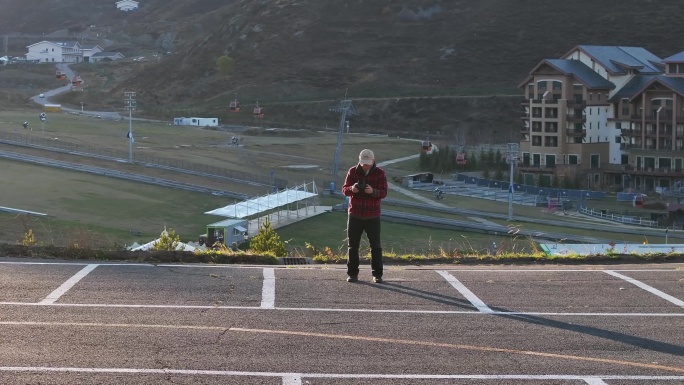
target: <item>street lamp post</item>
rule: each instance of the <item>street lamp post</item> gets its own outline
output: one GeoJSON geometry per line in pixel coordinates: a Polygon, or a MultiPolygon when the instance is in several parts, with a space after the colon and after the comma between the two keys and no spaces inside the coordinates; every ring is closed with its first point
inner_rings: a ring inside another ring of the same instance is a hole
{"type": "Polygon", "coordinates": [[[127,138],[129,139],[129,162],[132,163],[133,161],[133,142],[134,142],[132,126],[132,111],[135,110],[136,100],[135,101],[136,93],[134,92],[130,92],[126,91],[128,92],[124,92],[125,100],[124,98],[125,105],[125,109],[129,110],[129,130],[127,134],[127,138]]]}
{"type": "Polygon", "coordinates": [[[514,165],[518,159],[518,155],[519,143],[507,143],[506,159],[510,166],[509,179],[508,205],[508,220],[511,221],[513,214],[513,200],[514,178],[513,176],[514,172],[514,165]]]}

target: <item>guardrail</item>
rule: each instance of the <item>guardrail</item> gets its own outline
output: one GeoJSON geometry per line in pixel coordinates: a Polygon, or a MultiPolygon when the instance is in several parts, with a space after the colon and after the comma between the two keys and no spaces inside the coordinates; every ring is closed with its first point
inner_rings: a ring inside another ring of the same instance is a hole
{"type": "Polygon", "coordinates": [[[615,222],[633,225],[643,226],[650,227],[659,227],[656,221],[645,219],[638,217],[627,216],[612,214],[605,213],[599,210],[590,209],[585,207],[580,207],[579,212],[585,215],[608,220],[615,222]]]}

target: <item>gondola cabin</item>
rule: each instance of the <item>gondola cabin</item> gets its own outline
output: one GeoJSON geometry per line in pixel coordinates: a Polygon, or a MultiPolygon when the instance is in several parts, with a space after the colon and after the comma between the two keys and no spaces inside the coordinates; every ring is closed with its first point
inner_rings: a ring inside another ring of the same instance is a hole
{"type": "Polygon", "coordinates": [[[230,111],[233,112],[239,112],[240,110],[240,105],[238,100],[237,98],[230,102],[229,107],[230,111]]]}
{"type": "Polygon", "coordinates": [[[264,116],[263,108],[261,108],[258,104],[254,107],[253,112],[253,116],[257,118],[263,118],[264,116]]]}
{"type": "Polygon", "coordinates": [[[61,80],[66,78],[66,74],[62,71],[61,70],[57,70],[55,75],[56,77],[56,79],[61,80]]]}
{"type": "Polygon", "coordinates": [[[80,76],[76,75],[72,80],[72,86],[75,87],[81,87],[83,82],[80,76]]]}
{"type": "Polygon", "coordinates": [[[421,144],[421,150],[428,155],[438,151],[437,146],[435,145],[430,141],[422,141],[421,144]]]}
{"type": "Polygon", "coordinates": [[[456,164],[459,165],[465,165],[467,164],[467,160],[464,153],[460,153],[456,155],[456,164]]]}

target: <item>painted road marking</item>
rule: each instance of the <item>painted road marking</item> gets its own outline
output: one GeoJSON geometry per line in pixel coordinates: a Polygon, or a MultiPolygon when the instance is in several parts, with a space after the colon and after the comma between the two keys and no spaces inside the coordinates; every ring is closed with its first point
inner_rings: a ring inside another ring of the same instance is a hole
{"type": "Polygon", "coordinates": [[[430,310],[373,309],[323,308],[305,308],[283,307],[275,307],[271,309],[265,309],[260,306],[194,305],[165,305],[143,304],[99,304],[65,303],[44,304],[40,303],[16,302],[0,302],[0,305],[9,306],[49,306],[62,307],[123,308],[146,309],[213,309],[236,310],[252,310],[322,312],[359,313],[382,313],[436,315],[518,315],[549,316],[570,316],[593,317],[684,317],[684,313],[575,313],[553,312],[534,312],[494,311],[487,313],[472,311],[430,310]]]}
{"type": "Polygon", "coordinates": [[[663,365],[611,359],[582,356],[551,353],[546,352],[526,351],[505,348],[445,343],[426,341],[409,340],[386,338],[320,333],[296,331],[257,329],[231,327],[229,331],[240,331],[248,333],[289,335],[308,337],[315,337],[335,339],[352,340],[368,342],[397,344],[434,347],[488,352],[503,353],[570,360],[585,361],[634,367],[668,371],[680,373],[684,373],[684,367],[671,367],[663,365]]]}
{"type": "MultiPolygon", "coordinates": [[[[230,269],[258,269],[262,266],[252,265],[234,265],[230,264],[222,265],[192,264],[157,264],[135,263],[127,263],[100,263],[99,266],[104,267],[165,267],[191,268],[230,269]]],[[[602,268],[592,267],[581,269],[541,269],[537,268],[519,269],[512,269],[470,268],[446,269],[443,271],[470,272],[505,272],[509,273],[518,272],[602,272],[607,271],[602,268]]],[[[38,262],[16,261],[0,261],[0,265],[69,265],[84,266],[90,264],[82,262],[38,262]]],[[[684,271],[682,267],[674,267],[670,268],[630,269],[612,269],[608,271],[629,272],[663,272],[684,271]]],[[[343,270],[347,268],[337,268],[333,266],[321,266],[318,268],[328,270],[334,269],[343,270]]],[[[425,269],[406,267],[405,271],[430,271],[425,269]]],[[[318,267],[309,265],[305,269],[310,270],[315,269],[318,267]]],[[[293,269],[292,265],[285,267],[279,267],[279,269],[293,269]]]]}
{"type": "Polygon", "coordinates": [[[499,353],[550,358],[564,360],[572,360],[641,368],[679,373],[684,373],[684,367],[673,367],[657,364],[584,356],[561,354],[554,353],[483,346],[412,340],[376,337],[297,331],[211,326],[193,325],[138,324],[132,324],[116,323],[112,324],[104,323],[52,322],[0,321],[0,325],[11,326],[23,326],[30,327],[34,326],[49,327],[85,327],[114,328],[169,329],[207,331],[224,333],[226,331],[258,334],[309,337],[391,344],[400,345],[419,346],[494,353],[499,353]]]}
{"type": "Polygon", "coordinates": [[[282,377],[284,385],[296,385],[301,384],[301,378],[322,378],[331,379],[335,378],[348,379],[375,379],[450,380],[483,380],[487,381],[518,380],[538,381],[542,380],[561,381],[584,381],[591,385],[605,384],[600,380],[645,381],[684,381],[684,376],[616,376],[612,375],[598,376],[594,374],[589,376],[575,375],[561,375],[551,374],[547,375],[501,374],[488,375],[482,374],[380,374],[366,373],[350,374],[328,373],[292,373],[270,372],[256,372],[221,370],[153,369],[117,368],[81,368],[34,366],[0,366],[0,371],[7,372],[43,372],[117,374],[159,374],[163,375],[172,374],[209,376],[262,377],[282,377]],[[291,383],[285,381],[295,380],[299,377],[300,381],[291,383]]]}
{"type": "Polygon", "coordinates": [[[283,385],[302,385],[302,378],[301,374],[292,374],[288,375],[283,375],[283,385]]]}
{"type": "Polygon", "coordinates": [[[57,300],[75,285],[83,278],[92,271],[99,265],[95,264],[89,264],[82,269],[50,294],[39,303],[43,305],[55,303],[57,300]]]}
{"type": "Polygon", "coordinates": [[[604,272],[610,275],[624,280],[659,297],[676,305],[684,308],[684,301],[681,300],[663,292],[657,289],[642,282],[632,278],[610,270],[607,270],[604,272]]]}
{"type": "Polygon", "coordinates": [[[262,295],[261,308],[266,309],[274,309],[275,305],[275,273],[273,268],[263,268],[263,278],[262,295]]]}
{"type": "Polygon", "coordinates": [[[491,309],[471,291],[457,279],[452,275],[446,271],[437,271],[441,276],[455,288],[482,313],[492,314],[493,310],[491,309]]]}
{"type": "Polygon", "coordinates": [[[597,378],[591,378],[589,379],[585,379],[584,381],[589,385],[609,385],[602,380],[603,379],[597,378]]]}
{"type": "Polygon", "coordinates": [[[0,371],[9,372],[46,372],[104,374],[154,374],[167,375],[172,374],[210,376],[238,376],[261,377],[281,377],[284,385],[300,385],[302,378],[345,379],[408,379],[431,380],[437,379],[458,380],[483,380],[487,381],[520,380],[541,381],[545,380],[560,381],[584,381],[591,385],[602,385],[606,383],[601,380],[644,381],[684,381],[684,376],[607,375],[603,376],[591,375],[586,376],[578,375],[448,375],[422,374],[373,374],[367,373],[349,374],[327,373],[295,373],[212,370],[155,369],[131,368],[106,368],[62,367],[0,367],[0,371]]]}

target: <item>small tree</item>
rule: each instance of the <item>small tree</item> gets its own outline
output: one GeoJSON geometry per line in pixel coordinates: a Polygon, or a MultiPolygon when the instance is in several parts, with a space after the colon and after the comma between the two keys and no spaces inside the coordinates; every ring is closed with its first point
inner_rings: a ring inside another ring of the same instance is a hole
{"type": "Polygon", "coordinates": [[[251,251],[258,254],[261,253],[272,254],[277,257],[283,257],[287,255],[287,250],[285,244],[274,230],[271,225],[270,221],[267,218],[260,228],[258,234],[253,237],[250,241],[250,247],[251,251]]]}
{"type": "MultiPolygon", "coordinates": [[[[173,229],[164,230],[161,234],[159,240],[152,244],[151,250],[156,251],[172,251],[177,250],[178,246],[180,242],[180,236],[176,234],[173,229]]],[[[183,247],[179,248],[182,252],[183,247]]]]}
{"type": "Polygon", "coordinates": [[[234,66],[234,59],[228,56],[224,55],[216,59],[216,65],[218,69],[218,70],[222,75],[226,75],[232,72],[232,70],[234,66]]]}

